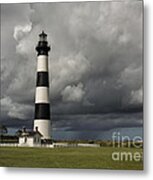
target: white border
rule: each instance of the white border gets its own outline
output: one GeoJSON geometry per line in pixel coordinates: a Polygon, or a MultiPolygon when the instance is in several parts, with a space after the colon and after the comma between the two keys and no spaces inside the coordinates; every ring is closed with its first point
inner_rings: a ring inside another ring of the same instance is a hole
{"type": "MultiPolygon", "coordinates": [[[[37,2],[66,2],[79,1],[77,2],[84,1],[82,0],[0,0],[0,3],[22,3],[37,2]]],[[[98,1],[130,1],[128,0],[95,0],[98,1]]],[[[85,1],[94,1],[92,0],[84,0],[85,1]]]]}
{"type": "MultiPolygon", "coordinates": [[[[57,179],[76,180],[85,178],[89,180],[94,179],[98,179],[107,178],[107,180],[118,178],[116,179],[121,180],[129,180],[129,178],[136,179],[134,180],[140,179],[138,180],[145,179],[152,179],[153,175],[153,169],[152,171],[153,163],[153,139],[152,141],[153,133],[153,90],[153,45],[153,0],[144,0],[145,8],[145,24],[144,22],[145,30],[145,42],[144,65],[145,69],[144,72],[145,76],[144,80],[145,94],[144,92],[145,98],[144,108],[145,112],[144,114],[145,122],[145,171],[129,171],[107,170],[88,170],[66,169],[41,169],[19,168],[0,168],[0,178],[3,180],[10,178],[10,179],[19,180],[35,179],[39,180],[46,179],[44,180],[57,179]]],[[[17,1],[9,0],[0,0],[0,3],[27,2],[41,2],[43,1],[35,0],[32,1],[28,0],[15,0],[17,1]]],[[[60,0],[61,3],[64,0],[60,0]]],[[[48,0],[44,2],[49,2],[48,0]]],[[[67,2],[69,1],[71,0],[67,0],[67,2]]],[[[53,2],[58,1],[56,0],[53,2]]]]}

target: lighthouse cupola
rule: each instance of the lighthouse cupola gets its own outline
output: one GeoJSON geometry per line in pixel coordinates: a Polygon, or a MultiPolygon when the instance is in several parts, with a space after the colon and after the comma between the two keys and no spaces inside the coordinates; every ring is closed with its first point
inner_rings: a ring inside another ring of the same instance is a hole
{"type": "Polygon", "coordinates": [[[38,53],[38,55],[47,55],[48,57],[48,53],[50,50],[50,46],[48,46],[47,38],[47,34],[43,33],[45,32],[43,30],[41,34],[39,34],[39,40],[38,44],[36,48],[36,50],[38,53]]]}

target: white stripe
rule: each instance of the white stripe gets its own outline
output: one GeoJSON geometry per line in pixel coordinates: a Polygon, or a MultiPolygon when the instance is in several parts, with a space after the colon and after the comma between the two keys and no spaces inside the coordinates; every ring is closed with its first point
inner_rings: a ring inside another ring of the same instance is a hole
{"type": "Polygon", "coordinates": [[[48,56],[44,55],[39,55],[37,58],[37,72],[43,72],[41,71],[45,72],[48,71],[48,56]]]}
{"type": "Polygon", "coordinates": [[[50,120],[41,119],[38,119],[34,120],[34,129],[35,131],[36,127],[38,127],[38,131],[43,135],[42,139],[50,139],[51,129],[51,124],[50,120]]]}
{"type": "Polygon", "coordinates": [[[36,87],[35,99],[35,103],[49,103],[49,88],[47,87],[43,87],[39,86],[41,87],[36,87]]]}

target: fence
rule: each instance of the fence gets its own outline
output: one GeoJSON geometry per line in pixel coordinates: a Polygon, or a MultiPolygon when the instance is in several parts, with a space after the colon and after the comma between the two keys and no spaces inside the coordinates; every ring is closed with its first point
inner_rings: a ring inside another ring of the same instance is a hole
{"type": "Polygon", "coordinates": [[[100,147],[100,145],[98,144],[91,144],[81,143],[75,144],[61,143],[45,144],[38,145],[34,144],[31,146],[25,145],[24,143],[24,145],[16,143],[0,143],[0,147],[36,147],[49,148],[64,147],[100,147]]]}
{"type": "Polygon", "coordinates": [[[0,143],[0,147],[7,147],[5,146],[10,147],[18,147],[20,145],[17,143],[0,143]]]}

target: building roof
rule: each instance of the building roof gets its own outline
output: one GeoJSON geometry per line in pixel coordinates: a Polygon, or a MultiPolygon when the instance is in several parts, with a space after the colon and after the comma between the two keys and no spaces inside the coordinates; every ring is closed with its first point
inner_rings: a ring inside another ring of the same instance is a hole
{"type": "Polygon", "coordinates": [[[22,132],[20,136],[20,137],[24,137],[24,136],[28,137],[32,137],[36,135],[37,134],[39,134],[42,138],[43,135],[38,131],[25,131],[27,132],[22,132]]]}

